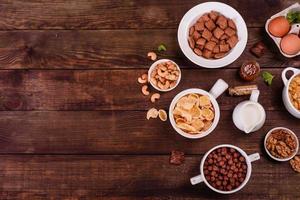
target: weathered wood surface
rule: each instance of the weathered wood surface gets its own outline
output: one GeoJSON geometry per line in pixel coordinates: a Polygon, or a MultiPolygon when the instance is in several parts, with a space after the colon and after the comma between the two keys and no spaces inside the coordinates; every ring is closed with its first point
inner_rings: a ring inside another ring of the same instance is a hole
{"type": "MultiPolygon", "coordinates": [[[[0,32],[0,69],[92,69],[147,68],[152,64],[147,57],[147,53],[156,49],[159,44],[164,43],[167,47],[167,52],[158,58],[168,58],[172,59],[184,68],[200,68],[184,57],[179,47],[177,40],[177,29],[156,30],[151,29],[147,30],[108,30],[86,31],[7,31],[0,32]]],[[[249,38],[246,49],[240,58],[225,68],[239,68],[244,61],[256,59],[248,50],[257,42],[263,40],[268,47],[264,56],[258,60],[262,67],[267,68],[282,68],[286,66],[293,66],[300,65],[300,58],[288,59],[282,56],[274,42],[269,39],[264,31],[264,28],[249,28],[249,38]]]]}
{"type": "MultiPolygon", "coordinates": [[[[141,85],[136,81],[139,76],[148,71],[135,69],[125,70],[4,70],[0,71],[0,110],[147,110],[152,107],[164,108],[168,108],[174,96],[179,92],[188,88],[201,88],[206,90],[210,89],[218,78],[223,78],[230,86],[250,84],[240,80],[237,69],[215,70],[200,69],[182,69],[182,79],[178,87],[170,92],[162,94],[160,99],[154,105],[150,100],[150,96],[144,96],[141,92],[141,85]]],[[[281,76],[282,69],[277,69],[273,68],[267,70],[276,76],[271,87],[267,86],[260,76],[257,80],[258,87],[262,90],[259,100],[267,110],[282,110],[286,112],[281,99],[281,94],[283,87],[281,76]]],[[[226,93],[218,98],[218,100],[221,110],[233,110],[236,104],[250,97],[246,96],[242,97],[231,97],[226,93]]]]}
{"type": "Polygon", "coordinates": [[[299,137],[300,130],[299,121],[291,116],[284,108],[281,98],[282,87],[281,72],[287,66],[300,67],[299,57],[290,60],[281,56],[276,46],[266,35],[263,24],[271,15],[297,2],[290,0],[235,0],[223,1],[237,9],[247,22],[249,38],[247,46],[241,57],[232,64],[223,69],[211,70],[199,68],[186,59],[179,48],[176,34],[178,25],[185,12],[195,5],[204,1],[118,0],[92,0],[14,1],[0,1],[0,185],[0,199],[105,199],[117,200],[138,199],[259,199],[264,200],[268,199],[291,200],[300,199],[299,175],[292,171],[288,163],[278,163],[271,161],[263,150],[262,141],[267,131],[276,126],[284,126],[294,130],[299,137]],[[231,85],[249,84],[240,80],[237,74],[238,69],[244,61],[256,59],[263,69],[275,75],[274,83],[269,88],[259,77],[256,81],[261,91],[259,100],[267,111],[267,121],[263,128],[255,133],[248,135],[243,134],[234,127],[231,117],[234,106],[249,97],[230,97],[224,93],[218,100],[221,110],[221,120],[215,131],[205,138],[191,141],[176,134],[169,122],[145,119],[146,111],[152,107],[167,109],[173,97],[182,90],[193,87],[208,90],[218,78],[222,78],[231,85]],[[249,154],[258,152],[263,156],[261,160],[253,164],[253,173],[250,181],[243,190],[234,195],[222,196],[211,191],[202,184],[192,187],[189,182],[190,177],[198,174],[201,156],[210,148],[221,143],[230,143],[241,147],[249,154]],[[151,63],[146,57],[147,52],[155,49],[161,43],[166,43],[168,50],[162,58],[171,58],[183,68],[182,81],[174,91],[162,94],[161,98],[155,105],[140,93],[141,86],[137,82],[137,77],[146,72],[151,63]],[[169,153],[175,149],[183,151],[187,154],[185,164],[180,166],[169,165],[169,153]],[[248,52],[252,45],[262,39],[268,48],[263,58],[257,59],[248,52]]]}
{"type": "MultiPolygon", "coordinates": [[[[183,15],[192,7],[204,1],[195,0],[185,1],[169,1],[153,0],[149,1],[129,0],[104,0],[100,1],[96,0],[79,0],[75,1],[69,0],[36,1],[32,0],[27,1],[17,0],[9,0],[7,1],[1,1],[0,10],[0,30],[12,30],[19,29],[23,30],[34,29],[72,29],[76,30],[81,29],[154,29],[152,28],[160,29],[177,28],[179,22],[183,15]]],[[[230,0],[228,1],[222,1],[237,9],[245,19],[246,23],[250,27],[262,26],[267,18],[294,3],[296,1],[284,0],[281,1],[277,0],[230,0]]]]}
{"type": "Polygon", "coordinates": [[[221,116],[220,123],[214,132],[202,139],[192,141],[184,138],[175,132],[169,122],[163,122],[153,119],[149,121],[145,119],[146,111],[140,111],[51,111],[21,112],[0,112],[0,154],[96,154],[141,155],[139,154],[147,155],[160,154],[169,155],[172,150],[176,149],[181,150],[188,154],[203,154],[210,148],[219,144],[226,143],[230,143],[239,146],[248,152],[261,151],[264,137],[267,132],[272,128],[278,125],[288,127],[297,133],[300,133],[300,127],[297,120],[285,112],[277,111],[268,111],[266,124],[262,129],[249,135],[244,134],[234,127],[231,117],[232,111],[222,111],[221,116]]]}
{"type": "Polygon", "coordinates": [[[272,199],[300,199],[299,176],[291,170],[287,163],[283,163],[279,164],[264,158],[254,163],[252,176],[249,182],[244,189],[237,194],[226,196],[215,194],[202,184],[198,186],[190,187],[189,178],[199,174],[199,163],[202,156],[187,156],[185,164],[178,166],[169,166],[169,156],[83,156],[73,155],[67,156],[63,155],[55,156],[11,156],[0,156],[1,160],[0,165],[1,188],[5,188],[7,190],[0,193],[3,198],[8,199],[94,199],[98,198],[119,199],[180,199],[184,198],[203,199],[232,199],[236,200],[245,199],[259,199],[263,200],[272,199]]]}

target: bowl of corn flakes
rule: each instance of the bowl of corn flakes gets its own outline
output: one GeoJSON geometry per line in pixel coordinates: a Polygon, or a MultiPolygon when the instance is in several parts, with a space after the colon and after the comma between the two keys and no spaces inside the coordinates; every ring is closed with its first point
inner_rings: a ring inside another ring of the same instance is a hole
{"type": "Polygon", "coordinates": [[[206,136],[212,132],[216,127],[219,121],[220,117],[220,109],[216,99],[228,88],[228,84],[220,78],[212,88],[209,92],[202,89],[194,88],[188,89],[181,92],[174,97],[170,105],[169,112],[169,117],[171,124],[175,131],[186,138],[195,139],[201,138],[206,136]]]}

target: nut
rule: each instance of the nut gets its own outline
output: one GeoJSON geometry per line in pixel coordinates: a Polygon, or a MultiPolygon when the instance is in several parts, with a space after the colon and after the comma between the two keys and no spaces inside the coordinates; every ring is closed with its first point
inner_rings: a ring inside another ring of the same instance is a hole
{"type": "Polygon", "coordinates": [[[294,154],[297,147],[296,139],[291,133],[284,129],[277,129],[279,130],[274,130],[268,137],[266,141],[266,147],[268,151],[269,151],[271,155],[277,158],[284,159],[282,158],[287,158],[293,155],[294,154]]]}
{"type": "Polygon", "coordinates": [[[153,61],[155,61],[157,58],[157,56],[155,52],[148,52],[147,56],[149,56],[147,57],[153,61]]]}
{"type": "Polygon", "coordinates": [[[160,98],[160,94],[158,93],[154,93],[151,97],[151,102],[153,103],[160,98]]]}
{"type": "Polygon", "coordinates": [[[290,164],[294,171],[300,173],[300,157],[299,156],[295,156],[294,158],[290,160],[290,164]]]}
{"type": "Polygon", "coordinates": [[[165,121],[167,120],[167,114],[165,110],[161,109],[158,111],[158,113],[160,120],[165,121]]]}
{"type": "Polygon", "coordinates": [[[147,113],[146,117],[149,121],[150,118],[157,118],[158,114],[158,113],[157,109],[153,108],[152,108],[148,110],[147,113]]]}
{"type": "Polygon", "coordinates": [[[142,76],[138,78],[138,82],[142,84],[144,84],[148,82],[148,75],[146,74],[142,74],[142,76]]]}
{"type": "Polygon", "coordinates": [[[148,91],[148,86],[147,85],[143,85],[142,87],[142,91],[143,95],[147,96],[151,93],[148,91]]]}
{"type": "Polygon", "coordinates": [[[167,61],[156,65],[151,73],[151,77],[150,81],[153,85],[162,90],[167,90],[172,88],[176,86],[179,78],[180,74],[179,68],[172,62],[171,61],[167,61]]]}

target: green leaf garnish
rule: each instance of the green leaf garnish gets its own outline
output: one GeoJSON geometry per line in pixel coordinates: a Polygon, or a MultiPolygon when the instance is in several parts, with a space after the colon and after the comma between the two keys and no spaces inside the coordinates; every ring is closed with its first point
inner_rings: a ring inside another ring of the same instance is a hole
{"type": "Polygon", "coordinates": [[[262,73],[262,77],[265,82],[270,86],[271,85],[274,78],[274,77],[275,76],[270,73],[265,71],[262,73]]]}
{"type": "Polygon", "coordinates": [[[287,14],[286,18],[289,22],[290,23],[300,23],[300,12],[298,11],[291,11],[287,14]]]}
{"type": "Polygon", "coordinates": [[[161,52],[162,51],[166,51],[167,49],[165,45],[164,44],[160,44],[158,47],[158,51],[161,52]]]}

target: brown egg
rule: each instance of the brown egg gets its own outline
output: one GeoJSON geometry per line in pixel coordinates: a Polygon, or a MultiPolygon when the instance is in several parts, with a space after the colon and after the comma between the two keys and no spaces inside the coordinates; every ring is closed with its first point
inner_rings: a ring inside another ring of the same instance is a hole
{"type": "Polygon", "coordinates": [[[300,50],[300,38],[295,34],[289,34],[285,36],[284,36],[281,41],[280,44],[281,50],[285,53],[289,55],[293,55],[298,53],[300,50]]]}
{"type": "Polygon", "coordinates": [[[276,37],[282,37],[288,33],[290,29],[290,25],[287,19],[283,16],[279,16],[270,21],[270,23],[268,25],[268,29],[271,34],[276,37]]]}

